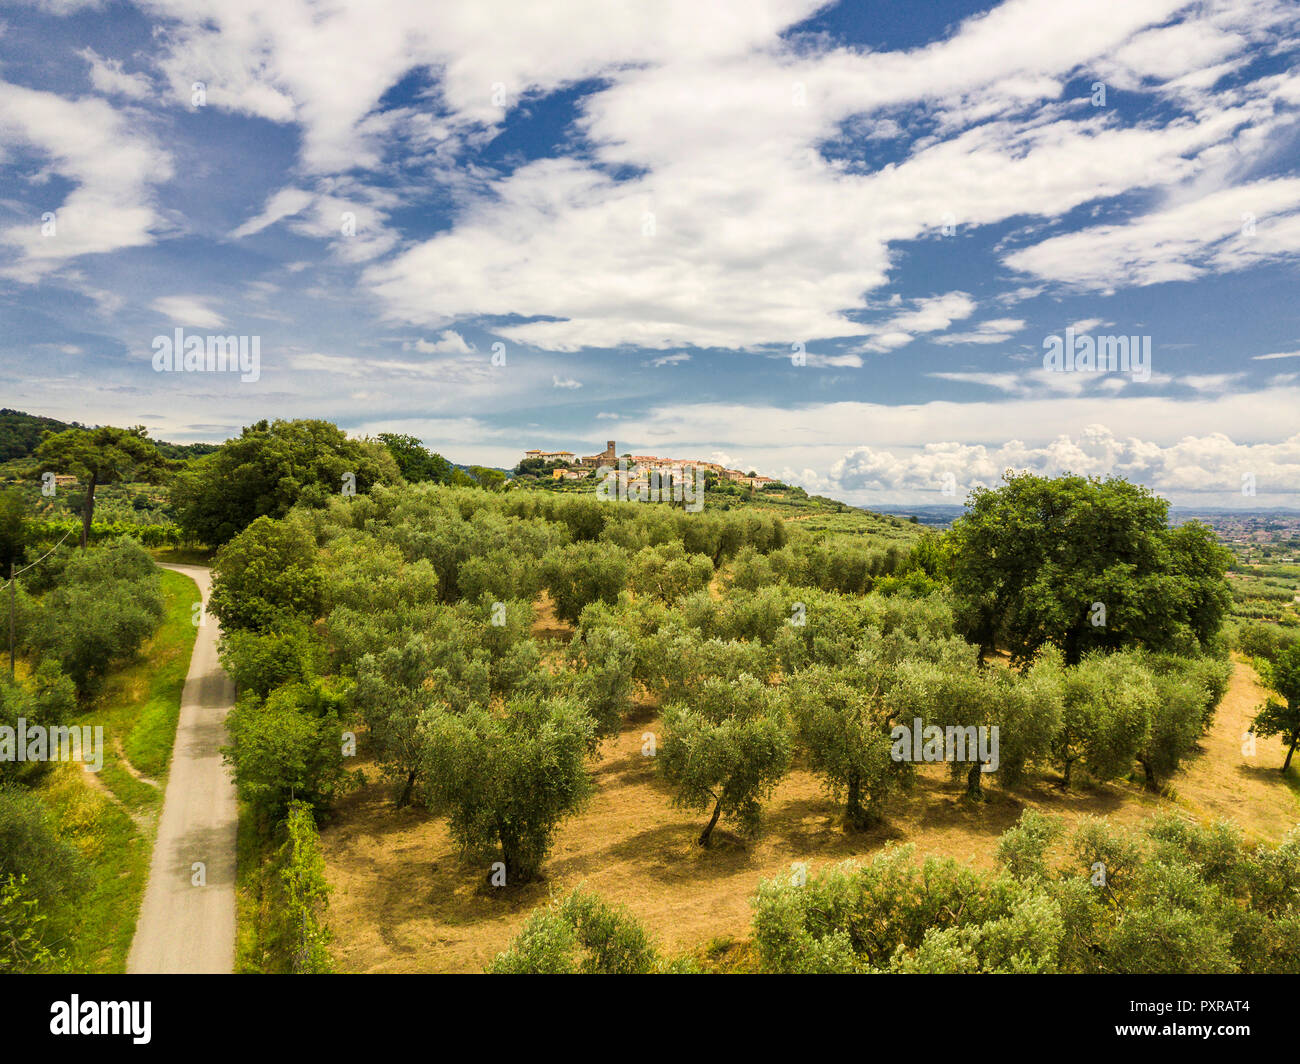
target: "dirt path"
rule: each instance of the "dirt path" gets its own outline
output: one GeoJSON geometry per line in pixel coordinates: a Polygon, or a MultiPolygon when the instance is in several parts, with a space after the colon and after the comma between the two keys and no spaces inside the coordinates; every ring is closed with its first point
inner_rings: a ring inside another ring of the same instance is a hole
{"type": "Polygon", "coordinates": [[[128,973],[228,973],[233,971],[235,950],[235,876],[237,811],[233,781],[218,752],[226,740],[225,717],[234,701],[234,684],[218,662],[219,625],[206,611],[210,585],[209,568],[189,565],[166,565],[196,581],[204,603],[204,622],[199,629],[183,690],[177,732],[148,881],[127,964],[128,973]]]}
{"type": "Polygon", "coordinates": [[[1234,655],[1235,668],[1230,687],[1218,709],[1210,733],[1201,741],[1201,751],[1173,781],[1174,799],[1204,819],[1230,818],[1238,822],[1249,837],[1275,842],[1300,821],[1300,795],[1278,773],[1286,754],[1280,738],[1256,739],[1254,756],[1245,755],[1243,748],[1254,713],[1268,696],[1250,663],[1234,655]]]}
{"type": "Polygon", "coordinates": [[[110,787],[106,785],[96,772],[91,769],[87,764],[82,763],[80,767],[82,772],[81,777],[85,784],[103,796],[129,816],[140,832],[147,832],[152,820],[151,814],[138,812],[126,805],[110,787]]]}
{"type": "Polygon", "coordinates": [[[160,785],[157,781],[146,776],[137,769],[128,759],[120,737],[114,736],[114,750],[123,769],[135,779],[140,782],[157,789],[160,785]]]}

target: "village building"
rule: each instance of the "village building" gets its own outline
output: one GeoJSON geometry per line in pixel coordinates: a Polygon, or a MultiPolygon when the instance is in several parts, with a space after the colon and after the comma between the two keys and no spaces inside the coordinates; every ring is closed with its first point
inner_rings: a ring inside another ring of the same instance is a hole
{"type": "MultiPolygon", "coordinates": [[[[645,482],[651,473],[681,479],[699,470],[709,471],[716,476],[753,489],[758,489],[778,481],[768,476],[751,476],[739,470],[729,469],[718,463],[692,459],[664,458],[652,455],[627,455],[627,472],[619,476],[623,482],[632,484],[645,482]]],[[[540,459],[547,462],[560,462],[577,468],[565,470],[558,469],[551,472],[554,480],[580,479],[589,475],[589,471],[604,466],[617,470],[619,460],[615,440],[608,440],[604,451],[598,454],[576,458],[573,452],[532,449],[525,452],[526,459],[540,459]]]]}
{"type": "Polygon", "coordinates": [[[616,442],[608,439],[605,451],[599,454],[585,457],[579,460],[579,465],[589,468],[595,468],[603,464],[612,465],[617,462],[616,449],[616,442]]]}

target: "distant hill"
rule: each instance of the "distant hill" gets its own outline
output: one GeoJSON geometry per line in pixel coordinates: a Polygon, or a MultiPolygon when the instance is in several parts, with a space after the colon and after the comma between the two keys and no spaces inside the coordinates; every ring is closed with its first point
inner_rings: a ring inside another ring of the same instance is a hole
{"type": "Polygon", "coordinates": [[[928,505],[912,506],[874,505],[868,509],[874,512],[907,518],[915,518],[919,524],[942,528],[948,527],[954,520],[965,512],[966,507],[962,505],[928,505]]]}
{"type": "MultiPolygon", "coordinates": [[[[1276,521],[1284,521],[1300,516],[1300,511],[1292,508],[1198,507],[1170,506],[1170,522],[1176,526],[1190,520],[1200,520],[1218,529],[1230,523],[1276,521]]],[[[966,507],[959,505],[924,505],[916,506],[876,505],[869,508],[873,512],[904,517],[915,517],[920,524],[941,528],[949,527],[955,519],[965,513],[966,507]]]]}
{"type": "MultiPolygon", "coordinates": [[[[770,512],[811,532],[821,531],[861,535],[910,543],[922,534],[923,526],[904,517],[853,506],[847,503],[820,495],[810,495],[801,489],[786,487],[774,490],[752,491],[721,481],[705,492],[704,509],[710,512],[750,509],[770,512]]],[[[568,495],[589,495],[596,489],[595,477],[579,480],[552,480],[549,476],[517,475],[511,478],[516,487],[568,495]]]]}
{"type": "Polygon", "coordinates": [[[6,408],[0,410],[0,462],[29,457],[38,445],[45,431],[58,432],[74,427],[85,427],[76,422],[65,423],[52,418],[42,417],[6,408]]]}
{"type": "MultiPolygon", "coordinates": [[[[67,423],[53,419],[6,408],[0,410],[0,462],[27,458],[35,451],[46,431],[56,433],[72,428],[89,428],[78,422],[67,423]]],[[[168,459],[189,459],[216,451],[218,445],[209,443],[175,444],[164,441],[154,441],[160,452],[168,459]]]]}

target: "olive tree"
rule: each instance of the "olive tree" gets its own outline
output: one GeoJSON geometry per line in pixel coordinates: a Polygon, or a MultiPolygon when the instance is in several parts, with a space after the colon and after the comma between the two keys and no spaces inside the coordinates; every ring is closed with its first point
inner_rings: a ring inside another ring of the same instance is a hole
{"type": "Polygon", "coordinates": [[[1157,695],[1149,675],[1126,655],[1091,656],[1078,665],[1064,670],[1061,682],[1062,708],[1061,727],[1052,743],[1052,754],[1063,773],[1062,786],[1070,787],[1073,765],[1080,760],[1095,779],[1102,781],[1127,773],[1147,740],[1157,695]]]}
{"type": "Polygon", "coordinates": [[[1265,737],[1280,736],[1287,751],[1280,771],[1286,773],[1289,768],[1296,748],[1300,743],[1300,642],[1294,642],[1278,653],[1275,661],[1257,660],[1257,667],[1265,684],[1281,698],[1268,700],[1258,711],[1251,728],[1254,733],[1265,737]]]}
{"type": "Polygon", "coordinates": [[[626,552],[612,543],[580,542],[554,548],[542,560],[541,565],[546,587],[551,596],[557,616],[571,623],[577,623],[583,608],[597,600],[613,606],[627,581],[628,565],[626,552]]]}
{"type": "Polygon", "coordinates": [[[697,839],[699,846],[709,847],[712,832],[723,814],[736,821],[743,834],[756,830],[760,817],[762,803],[789,769],[792,750],[779,694],[747,674],[732,682],[716,677],[706,679],[691,702],[670,702],[662,715],[668,733],[658,753],[659,766],[674,789],[673,803],[687,809],[705,809],[712,803],[711,818],[697,839]]]}
{"type": "Polygon", "coordinates": [[[667,603],[675,602],[679,597],[707,588],[714,571],[711,559],[703,554],[688,555],[680,543],[674,541],[658,546],[646,546],[632,556],[629,583],[633,591],[639,595],[649,595],[667,603]]]}
{"type": "Polygon", "coordinates": [[[593,737],[597,739],[617,734],[631,706],[638,647],[631,635],[619,627],[601,626],[578,630],[570,646],[570,661],[574,668],[574,691],[594,721],[593,737]]]}
{"type": "Polygon", "coordinates": [[[1202,733],[1206,707],[1213,699],[1212,693],[1194,678],[1167,672],[1151,676],[1157,693],[1151,707],[1150,727],[1145,741],[1136,754],[1137,760],[1144,770],[1146,787],[1151,790],[1158,790],[1159,780],[1166,779],[1175,772],[1183,760],[1195,747],[1202,733]]]}
{"type": "Polygon", "coordinates": [[[500,856],[508,884],[536,878],[562,821],[581,807],[592,787],[584,761],[594,725],[579,705],[570,700],[517,698],[498,709],[475,704],[458,713],[435,710],[426,715],[422,793],[430,806],[448,816],[451,833],[466,854],[477,857],[500,856]]]}
{"type": "Polygon", "coordinates": [[[430,646],[421,634],[411,634],[405,643],[365,655],[357,665],[356,681],[349,692],[349,701],[359,711],[384,773],[398,782],[397,806],[402,807],[411,801],[425,758],[424,735],[420,725],[421,716],[433,707],[434,695],[426,686],[432,667],[430,646]]]}
{"type": "Polygon", "coordinates": [[[902,774],[911,768],[909,763],[896,761],[891,757],[890,722],[876,690],[864,684],[862,672],[815,666],[797,674],[790,682],[788,694],[791,718],[801,745],[807,752],[811,769],[823,777],[824,785],[835,801],[845,800],[845,817],[852,826],[861,829],[878,819],[887,796],[899,784],[902,774]]]}

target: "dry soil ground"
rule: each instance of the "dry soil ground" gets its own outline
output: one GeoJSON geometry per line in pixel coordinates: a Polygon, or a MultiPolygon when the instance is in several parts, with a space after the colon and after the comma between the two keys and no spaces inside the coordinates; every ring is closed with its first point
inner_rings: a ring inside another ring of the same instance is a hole
{"type": "MultiPolygon", "coordinates": [[[[650,758],[642,756],[642,734],[659,730],[650,706],[602,747],[594,764],[597,791],[585,811],[564,823],[545,869],[545,880],[519,888],[494,890],[485,885],[488,868],[463,864],[443,822],[420,811],[394,809],[391,789],[374,781],[344,800],[322,834],[328,877],[334,889],[330,902],[336,964],[342,971],[407,972],[481,971],[509,942],[533,907],[580,884],[631,909],[668,953],[716,947],[748,935],[751,896],[760,879],[789,873],[794,862],[807,862],[810,871],[844,859],[867,856],[892,840],[915,843],[919,853],[951,856],[978,866],[990,866],[997,838],[1028,807],[1073,818],[1092,813],[1132,824],[1162,809],[1175,809],[1202,820],[1233,818],[1251,837],[1275,841],[1300,820],[1300,794],[1277,771],[1283,753],[1277,740],[1259,742],[1255,758],[1242,757],[1242,736],[1264,694],[1250,665],[1238,660],[1233,683],[1200,750],[1160,798],[1127,781],[1062,793],[1050,774],[1009,791],[988,787],[989,802],[973,806],[960,799],[959,788],[936,769],[926,770],[912,795],[897,802],[886,826],[868,833],[847,833],[816,778],[804,771],[792,771],[766,805],[762,833],[746,845],[720,827],[710,851],[693,844],[706,816],[674,809],[650,758]]],[[[371,780],[378,777],[373,764],[362,764],[371,780]]]]}

